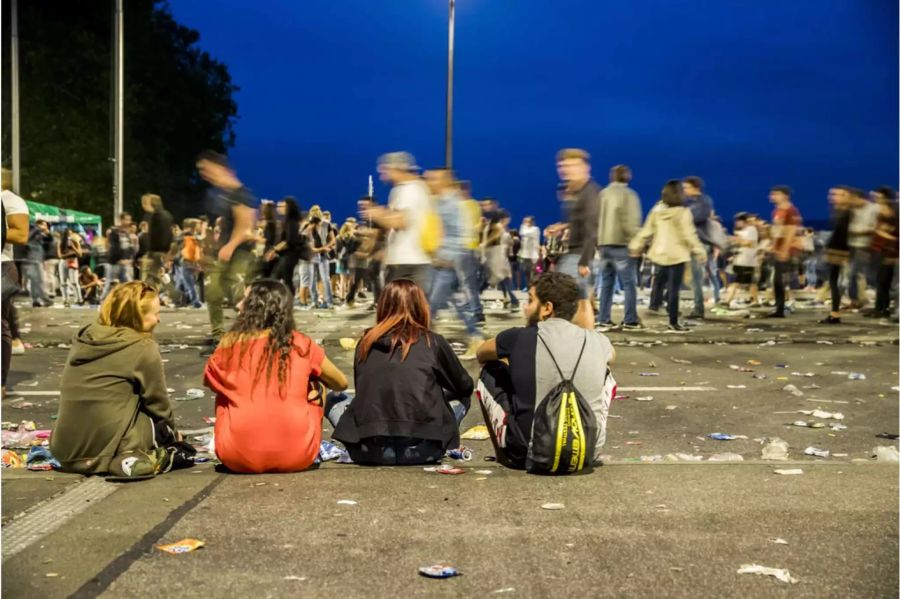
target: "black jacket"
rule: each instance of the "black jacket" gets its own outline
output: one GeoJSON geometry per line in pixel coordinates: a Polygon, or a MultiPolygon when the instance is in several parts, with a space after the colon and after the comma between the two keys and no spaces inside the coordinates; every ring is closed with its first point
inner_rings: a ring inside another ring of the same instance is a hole
{"type": "Polygon", "coordinates": [[[366,360],[360,364],[358,350],[354,360],[356,396],[339,421],[333,437],[345,443],[358,443],[364,439],[375,437],[400,437],[440,441],[445,449],[459,447],[459,433],[456,421],[448,402],[453,398],[468,406],[475,384],[445,339],[436,333],[428,333],[429,343],[424,336],[411,347],[406,360],[401,361],[402,350],[399,346],[390,354],[390,338],[386,336],[374,344],[366,360]]]}

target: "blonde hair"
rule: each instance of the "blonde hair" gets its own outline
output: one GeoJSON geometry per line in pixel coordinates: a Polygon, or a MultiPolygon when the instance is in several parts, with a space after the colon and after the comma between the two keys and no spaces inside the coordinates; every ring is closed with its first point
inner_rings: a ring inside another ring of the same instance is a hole
{"type": "Polygon", "coordinates": [[[352,236],[354,230],[355,224],[351,222],[345,222],[342,226],[339,232],[339,237],[345,237],[352,236]]]}
{"type": "Polygon", "coordinates": [[[98,324],[114,327],[127,327],[141,333],[148,332],[143,330],[143,318],[148,312],[152,301],[158,298],[158,293],[155,288],[140,281],[134,281],[116,285],[102,303],[98,320],[98,324]]]}
{"type": "Polygon", "coordinates": [[[556,156],[557,163],[565,160],[574,159],[579,159],[586,163],[590,164],[590,154],[585,150],[577,148],[566,148],[559,151],[556,156]]]}
{"type": "Polygon", "coordinates": [[[308,214],[309,218],[318,218],[324,221],[324,216],[322,211],[319,205],[313,205],[310,209],[308,214]]]}
{"type": "Polygon", "coordinates": [[[143,194],[141,200],[143,205],[145,201],[149,203],[151,207],[155,210],[162,208],[162,199],[158,194],[147,193],[143,194]]]}

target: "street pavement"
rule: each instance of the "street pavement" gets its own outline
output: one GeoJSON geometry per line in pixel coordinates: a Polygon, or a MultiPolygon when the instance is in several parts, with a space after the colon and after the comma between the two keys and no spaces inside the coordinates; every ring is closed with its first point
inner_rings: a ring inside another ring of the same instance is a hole
{"type": "MultiPolygon", "coordinates": [[[[665,318],[640,311],[648,331],[608,334],[620,353],[613,370],[621,391],[611,408],[603,466],[588,474],[564,478],[538,477],[498,467],[488,441],[463,441],[475,454],[462,475],[444,475],[417,468],[373,468],[327,463],[317,470],[287,475],[240,476],[222,473],[211,462],[143,482],[117,484],[58,473],[7,469],[2,472],[3,555],[2,594],[9,597],[260,596],[346,597],[465,596],[709,596],[896,597],[898,588],[898,467],[872,458],[873,448],[898,444],[875,435],[898,432],[897,326],[847,314],[844,326],[823,328],[814,322],[823,312],[798,306],[797,312],[783,322],[759,318],[765,311],[712,316],[687,335],[663,335],[665,318]],[[790,585],[770,577],[736,573],[746,563],[786,569],[798,582],[790,585]],[[185,538],[201,539],[207,546],[187,554],[169,556],[153,547],[185,538]],[[418,576],[419,566],[452,563],[463,575],[438,581],[418,576]],[[787,461],[762,461],[761,448],[774,436],[789,443],[787,461]],[[847,426],[842,430],[791,426],[798,419],[847,426]],[[816,418],[799,411],[841,412],[842,420],[816,418]],[[829,458],[803,455],[807,446],[830,450],[829,458]],[[741,462],[709,462],[722,454],[737,454],[741,462]],[[716,432],[739,436],[726,442],[708,438],[716,432]],[[775,470],[797,468],[802,475],[778,475],[775,470]],[[541,509],[546,502],[563,503],[561,510],[541,509]],[[794,384],[800,396],[783,389],[794,384]]],[[[9,393],[2,403],[3,421],[34,420],[39,428],[52,428],[61,368],[73,332],[97,316],[94,309],[19,309],[24,340],[34,346],[13,359],[9,393]]],[[[205,310],[166,310],[157,332],[173,397],[184,399],[189,388],[202,388],[202,361],[197,348],[208,333],[205,310]]],[[[346,312],[296,312],[298,327],[323,344],[330,358],[349,374],[352,353],[341,348],[340,338],[357,337],[373,317],[361,306],[346,312]]],[[[208,390],[203,398],[174,402],[180,428],[202,429],[215,410],[208,390]]],[[[487,335],[520,324],[521,316],[489,307],[487,335]]],[[[463,328],[453,320],[439,320],[435,327],[453,341],[465,341],[463,328]]],[[[481,423],[476,409],[466,416],[463,429],[481,423]]]]}

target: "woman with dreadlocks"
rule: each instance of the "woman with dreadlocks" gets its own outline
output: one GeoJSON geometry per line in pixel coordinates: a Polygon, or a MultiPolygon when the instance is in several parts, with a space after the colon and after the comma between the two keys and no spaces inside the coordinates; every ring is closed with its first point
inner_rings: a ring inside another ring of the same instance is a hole
{"type": "Polygon", "coordinates": [[[283,282],[261,278],[250,285],[238,307],[239,313],[230,331],[226,333],[206,365],[204,382],[216,395],[215,447],[217,456],[229,470],[242,473],[293,472],[308,468],[317,456],[321,438],[323,411],[323,385],[338,392],[347,388],[347,378],[325,355],[323,348],[295,329],[292,294],[283,282]]]}

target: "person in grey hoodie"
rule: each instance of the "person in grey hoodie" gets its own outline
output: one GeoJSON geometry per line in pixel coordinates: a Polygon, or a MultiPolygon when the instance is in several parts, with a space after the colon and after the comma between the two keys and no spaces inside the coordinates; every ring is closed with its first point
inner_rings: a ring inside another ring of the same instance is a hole
{"type": "Polygon", "coordinates": [[[600,192],[598,239],[600,257],[599,272],[601,280],[598,319],[600,330],[608,330],[615,326],[611,319],[611,308],[616,276],[620,278],[625,296],[625,313],[622,328],[626,330],[639,330],[644,328],[637,315],[636,271],[634,259],[629,256],[628,245],[640,229],[642,216],[640,200],[636,192],[629,187],[632,176],[630,168],[625,165],[617,165],[610,170],[610,184],[600,192]]]}
{"type": "Polygon", "coordinates": [[[59,413],[50,441],[50,450],[59,462],[63,471],[84,474],[109,474],[126,478],[145,478],[169,470],[172,465],[172,453],[164,446],[182,440],[176,429],[159,348],[150,335],[159,321],[159,296],[154,288],[138,280],[117,285],[102,304],[98,321],[79,330],[74,339],[62,374],[59,413]]]}
{"type": "Polygon", "coordinates": [[[705,264],[698,262],[695,258],[691,262],[693,291],[694,295],[694,308],[688,318],[697,319],[703,319],[705,315],[703,285],[704,275],[709,275],[715,301],[719,302],[719,283],[716,262],[712,257],[713,249],[708,232],[708,226],[714,210],[712,199],[704,191],[704,182],[700,177],[690,176],[682,179],[682,185],[685,198],[685,206],[690,210],[698,238],[703,243],[710,258],[705,264]]]}

